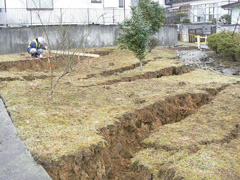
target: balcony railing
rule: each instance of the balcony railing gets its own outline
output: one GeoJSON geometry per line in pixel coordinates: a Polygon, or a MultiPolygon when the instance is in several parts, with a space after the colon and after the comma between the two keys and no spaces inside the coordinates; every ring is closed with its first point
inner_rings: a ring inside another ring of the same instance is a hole
{"type": "Polygon", "coordinates": [[[7,9],[6,12],[2,9],[0,12],[0,26],[23,26],[46,25],[70,24],[117,24],[123,22],[126,18],[130,17],[130,10],[118,9],[94,9],[90,8],[86,9],[74,8],[76,9],[64,8],[58,8],[60,9],[46,10],[40,10],[14,9],[7,9]]]}
{"type": "Polygon", "coordinates": [[[186,11],[181,11],[167,12],[166,17],[166,24],[176,24],[180,23],[185,19],[189,19],[191,23],[208,23],[218,20],[221,16],[222,14],[217,13],[211,14],[194,14],[194,10],[191,9],[186,11]]]}

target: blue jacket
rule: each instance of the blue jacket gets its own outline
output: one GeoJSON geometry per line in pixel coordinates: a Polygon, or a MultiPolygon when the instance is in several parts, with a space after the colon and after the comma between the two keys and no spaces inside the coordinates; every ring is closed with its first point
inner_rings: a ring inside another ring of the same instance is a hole
{"type": "Polygon", "coordinates": [[[29,52],[27,53],[30,53],[30,49],[33,48],[37,49],[36,50],[37,55],[38,55],[42,54],[39,52],[39,49],[46,49],[44,46],[39,43],[38,43],[37,39],[34,39],[29,43],[27,51],[29,52]]]}

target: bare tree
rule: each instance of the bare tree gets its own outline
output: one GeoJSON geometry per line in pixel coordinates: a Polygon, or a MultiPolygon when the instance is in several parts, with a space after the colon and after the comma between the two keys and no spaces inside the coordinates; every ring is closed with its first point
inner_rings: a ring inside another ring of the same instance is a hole
{"type": "MultiPolygon", "coordinates": [[[[88,38],[91,34],[91,29],[86,24],[81,27],[89,30],[85,34],[83,29],[77,32],[72,32],[71,26],[65,25],[63,24],[61,18],[63,17],[58,17],[60,22],[57,26],[57,33],[55,37],[59,41],[55,41],[58,43],[54,44],[54,46],[50,39],[50,34],[51,34],[49,26],[50,25],[48,22],[44,22],[42,16],[43,15],[35,1],[36,0],[30,0],[35,4],[36,8],[34,12],[40,22],[41,25],[46,36],[46,39],[48,47],[48,56],[47,56],[49,63],[50,67],[51,81],[50,95],[53,95],[54,91],[56,87],[59,82],[59,80],[69,73],[73,71],[74,62],[77,60],[77,56],[79,56],[79,49],[82,47],[81,52],[83,56],[93,44],[100,34],[97,34],[96,36],[91,43],[88,42],[88,38]],[[65,63],[65,65],[62,69],[61,73],[57,77],[55,81],[54,80],[53,72],[52,63],[53,54],[57,54],[58,58],[60,58],[64,59],[65,63]],[[56,48],[58,51],[52,49],[56,48]]],[[[99,19],[104,15],[100,15],[99,19]]]]}

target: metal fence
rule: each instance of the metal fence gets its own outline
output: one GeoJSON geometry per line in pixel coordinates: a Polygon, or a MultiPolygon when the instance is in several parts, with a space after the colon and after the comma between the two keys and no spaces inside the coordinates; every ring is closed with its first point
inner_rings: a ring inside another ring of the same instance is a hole
{"type": "Polygon", "coordinates": [[[212,11],[208,10],[211,8],[199,7],[191,7],[190,9],[186,10],[181,10],[169,12],[167,12],[166,17],[166,24],[181,23],[181,21],[185,19],[189,19],[191,23],[202,23],[215,21],[219,19],[222,15],[227,14],[228,14],[228,12],[220,7],[214,7],[212,11]],[[181,16],[184,14],[186,14],[186,16],[181,16]]]}
{"type": "Polygon", "coordinates": [[[183,19],[189,18],[190,14],[190,11],[175,11],[171,12],[167,12],[166,16],[166,20],[165,23],[168,24],[176,24],[180,23],[183,19]],[[180,15],[184,13],[185,14],[187,15],[184,17],[180,15]]]}
{"type": "Polygon", "coordinates": [[[123,22],[126,18],[130,17],[130,10],[122,9],[97,9],[89,8],[85,9],[77,8],[63,8],[48,10],[33,10],[21,9],[16,9],[6,9],[0,11],[0,25],[5,26],[21,26],[46,25],[71,24],[117,24],[123,22]]]}

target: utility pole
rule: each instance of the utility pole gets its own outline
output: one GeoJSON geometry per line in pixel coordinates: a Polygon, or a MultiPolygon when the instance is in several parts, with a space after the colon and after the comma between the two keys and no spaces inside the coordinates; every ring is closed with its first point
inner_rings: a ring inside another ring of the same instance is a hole
{"type": "Polygon", "coordinates": [[[6,0],[4,0],[4,2],[5,12],[7,12],[6,4],[6,0]]]}
{"type": "Polygon", "coordinates": [[[125,0],[124,1],[124,20],[126,20],[126,9],[125,4],[125,0]]]}
{"type": "MultiPolygon", "coordinates": [[[[229,8],[228,11],[228,15],[231,15],[230,12],[229,8]]],[[[230,4],[230,0],[228,0],[228,4],[230,4]]],[[[238,0],[238,1],[239,1],[240,0],[238,0]]]]}

